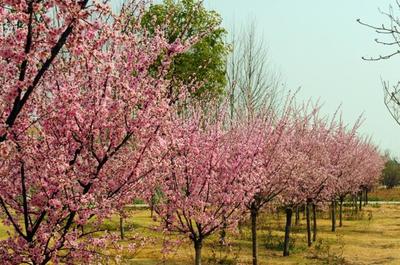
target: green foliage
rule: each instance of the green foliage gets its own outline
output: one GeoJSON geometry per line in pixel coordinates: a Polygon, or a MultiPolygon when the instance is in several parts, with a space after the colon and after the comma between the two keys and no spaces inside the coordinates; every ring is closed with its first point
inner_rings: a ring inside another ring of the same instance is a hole
{"type": "Polygon", "coordinates": [[[390,189],[400,184],[400,164],[394,159],[390,159],[385,163],[385,167],[382,174],[382,178],[381,181],[383,185],[390,189]]]}
{"type": "Polygon", "coordinates": [[[133,204],[140,204],[138,205],[143,204],[146,202],[144,200],[140,199],[136,198],[138,199],[134,199],[133,202],[133,204]]]}
{"type": "Polygon", "coordinates": [[[142,25],[150,31],[150,33],[154,33],[155,29],[165,23],[168,25],[166,29],[167,39],[171,43],[178,39],[184,41],[192,38],[197,35],[204,35],[204,37],[200,40],[188,51],[175,57],[172,63],[170,72],[168,76],[173,81],[172,85],[180,83],[187,84],[195,78],[199,82],[203,83],[202,87],[192,94],[194,97],[201,100],[207,100],[221,97],[223,93],[226,82],[226,60],[229,50],[229,46],[224,40],[227,31],[221,27],[221,18],[219,14],[214,11],[206,10],[201,1],[193,0],[165,0],[160,4],[153,4],[147,13],[142,17],[142,25]]]}
{"type": "MultiPolygon", "coordinates": [[[[283,251],[284,247],[284,236],[282,235],[273,234],[271,229],[267,232],[267,235],[264,244],[266,249],[271,250],[279,251],[283,251]]],[[[291,251],[294,249],[295,245],[296,238],[292,236],[289,239],[289,250],[291,251]]]]}
{"type": "Polygon", "coordinates": [[[343,256],[344,248],[345,247],[343,238],[343,234],[336,233],[336,244],[338,247],[334,250],[332,249],[331,244],[325,240],[320,239],[316,241],[313,247],[310,251],[307,256],[308,259],[315,259],[319,260],[321,264],[332,265],[342,265],[349,264],[343,256]]]}
{"type": "MultiPolygon", "coordinates": [[[[267,227],[266,230],[264,245],[264,247],[268,250],[273,251],[277,251],[282,252],[284,248],[284,234],[282,233],[275,233],[277,232],[272,229],[272,227],[267,227]]],[[[301,235],[299,236],[296,230],[292,229],[289,239],[289,252],[293,254],[294,253],[299,253],[304,252],[307,248],[305,241],[301,235]]]]}
{"type": "Polygon", "coordinates": [[[212,265],[235,265],[240,264],[239,260],[241,248],[235,249],[228,245],[222,245],[217,242],[215,242],[210,245],[211,251],[210,256],[205,259],[205,264],[212,265]]]}

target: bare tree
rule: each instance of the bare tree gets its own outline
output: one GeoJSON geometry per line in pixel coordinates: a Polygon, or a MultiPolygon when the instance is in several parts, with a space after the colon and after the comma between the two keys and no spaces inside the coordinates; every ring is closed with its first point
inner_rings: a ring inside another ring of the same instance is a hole
{"type": "MultiPolygon", "coordinates": [[[[392,48],[392,51],[388,53],[383,55],[379,55],[375,57],[361,57],[367,61],[377,61],[389,59],[395,56],[400,54],[400,18],[396,14],[395,9],[400,12],[400,1],[396,0],[395,6],[390,6],[388,12],[380,11],[381,15],[382,14],[388,19],[388,23],[377,26],[373,25],[363,22],[359,19],[357,19],[357,22],[364,26],[372,29],[381,36],[375,39],[375,43],[382,45],[387,46],[392,48]]],[[[393,85],[392,85],[387,81],[382,80],[382,84],[384,92],[384,102],[387,108],[394,119],[400,126],[400,81],[393,85]]]]}
{"type": "Polygon", "coordinates": [[[231,112],[231,117],[243,115],[250,118],[261,112],[267,112],[273,109],[276,109],[279,104],[279,96],[283,89],[280,76],[271,66],[268,56],[268,51],[261,37],[257,36],[255,24],[253,23],[240,31],[238,35],[233,31],[231,42],[232,51],[227,62],[227,78],[228,82],[227,89],[231,112]]]}

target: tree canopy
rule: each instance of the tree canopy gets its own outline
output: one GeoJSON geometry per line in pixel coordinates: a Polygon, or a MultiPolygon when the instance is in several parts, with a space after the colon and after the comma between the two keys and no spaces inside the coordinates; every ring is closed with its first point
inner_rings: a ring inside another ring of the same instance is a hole
{"type": "Polygon", "coordinates": [[[178,40],[185,41],[196,36],[206,35],[186,52],[175,57],[171,65],[168,76],[173,80],[172,85],[179,83],[188,84],[195,80],[203,84],[201,88],[195,91],[190,91],[195,98],[205,100],[213,98],[219,98],[223,93],[226,82],[225,71],[226,73],[226,60],[229,50],[229,46],[225,41],[226,30],[221,25],[222,20],[219,14],[214,11],[207,10],[203,5],[201,1],[191,0],[173,1],[175,0],[165,0],[160,4],[152,4],[142,19],[142,25],[150,32],[154,33],[158,27],[167,23],[166,34],[166,38],[171,44],[178,40]]]}

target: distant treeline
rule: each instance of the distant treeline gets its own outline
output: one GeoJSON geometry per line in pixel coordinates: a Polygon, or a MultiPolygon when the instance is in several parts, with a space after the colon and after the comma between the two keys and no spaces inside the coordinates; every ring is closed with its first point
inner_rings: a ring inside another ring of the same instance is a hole
{"type": "Polygon", "coordinates": [[[391,189],[400,184],[400,165],[396,158],[390,158],[389,155],[386,164],[385,162],[385,167],[382,173],[381,184],[385,186],[386,188],[391,189]]]}

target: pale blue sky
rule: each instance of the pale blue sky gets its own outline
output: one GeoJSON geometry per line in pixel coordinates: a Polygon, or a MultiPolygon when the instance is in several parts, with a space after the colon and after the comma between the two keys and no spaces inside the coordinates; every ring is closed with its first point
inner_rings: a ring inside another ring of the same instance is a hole
{"type": "Polygon", "coordinates": [[[301,86],[300,98],[309,98],[318,99],[325,104],[323,110],[328,113],[333,112],[342,103],[343,114],[345,121],[352,122],[364,111],[365,122],[361,132],[373,136],[374,142],[380,146],[382,150],[390,149],[393,154],[400,156],[400,128],[391,117],[383,103],[383,93],[381,83],[381,77],[386,80],[396,81],[400,79],[400,56],[396,57],[389,61],[375,62],[364,62],[361,57],[381,54],[391,50],[375,44],[374,40],[377,36],[373,31],[358,24],[355,19],[359,18],[366,22],[379,25],[388,20],[379,12],[377,8],[387,11],[390,4],[395,4],[394,0],[279,0],[205,0],[206,7],[217,11],[222,15],[224,26],[228,29],[245,25],[252,21],[256,23],[260,35],[268,46],[270,58],[275,66],[281,73],[288,88],[293,89],[301,86]]]}

